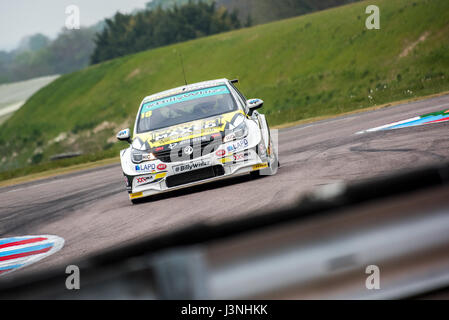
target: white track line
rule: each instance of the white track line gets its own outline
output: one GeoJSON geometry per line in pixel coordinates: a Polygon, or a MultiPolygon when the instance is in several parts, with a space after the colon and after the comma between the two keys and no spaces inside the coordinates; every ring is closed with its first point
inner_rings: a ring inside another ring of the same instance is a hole
{"type": "Polygon", "coordinates": [[[360,134],[365,133],[379,131],[389,127],[398,125],[403,124],[409,122],[415,121],[420,119],[422,118],[418,116],[418,117],[411,118],[409,119],[396,122],[388,124],[378,127],[372,128],[370,129],[357,132],[356,134],[360,134]]]}

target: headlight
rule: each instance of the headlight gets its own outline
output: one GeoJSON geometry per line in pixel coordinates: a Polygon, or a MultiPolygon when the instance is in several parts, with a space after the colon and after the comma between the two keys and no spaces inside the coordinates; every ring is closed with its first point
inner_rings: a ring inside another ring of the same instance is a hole
{"type": "Polygon", "coordinates": [[[131,157],[133,162],[136,163],[140,163],[145,161],[149,161],[156,160],[156,158],[153,153],[149,153],[145,151],[141,151],[139,150],[133,149],[131,153],[131,157]]]}
{"type": "Polygon", "coordinates": [[[223,142],[227,142],[244,138],[248,135],[248,128],[245,121],[245,117],[243,116],[238,116],[231,125],[231,132],[226,134],[226,135],[223,140],[223,142]]]}

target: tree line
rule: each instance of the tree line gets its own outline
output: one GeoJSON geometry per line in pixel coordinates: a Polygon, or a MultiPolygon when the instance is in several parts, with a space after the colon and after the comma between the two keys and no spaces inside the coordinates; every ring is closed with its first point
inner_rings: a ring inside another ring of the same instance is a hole
{"type": "Polygon", "coordinates": [[[105,19],[105,29],[97,35],[95,41],[96,47],[91,57],[91,63],[93,64],[129,54],[175,43],[193,39],[240,28],[242,24],[239,19],[237,9],[230,12],[223,7],[217,8],[215,2],[210,3],[189,1],[187,4],[166,9],[159,7],[153,10],[146,10],[131,14],[116,13],[112,19],[105,19]]]}
{"type": "Polygon", "coordinates": [[[258,24],[324,9],[361,0],[199,0],[153,0],[147,3],[145,10],[138,11],[132,14],[124,14],[118,13],[113,17],[100,22],[93,26],[76,30],[69,30],[63,29],[55,40],[51,40],[43,35],[39,34],[29,37],[16,49],[9,52],[0,51],[0,83],[13,82],[46,75],[69,73],[83,68],[90,64],[95,64],[109,59],[174,43],[232,30],[254,24],[258,24]]]}
{"type": "Polygon", "coordinates": [[[8,52],[4,51],[0,51],[0,84],[19,81],[48,75],[69,73],[83,68],[88,65],[95,46],[94,40],[96,33],[102,29],[102,24],[100,23],[90,27],[83,27],[78,30],[69,30],[63,29],[53,41],[44,35],[38,34],[22,39],[21,43],[17,49],[8,52]]]}

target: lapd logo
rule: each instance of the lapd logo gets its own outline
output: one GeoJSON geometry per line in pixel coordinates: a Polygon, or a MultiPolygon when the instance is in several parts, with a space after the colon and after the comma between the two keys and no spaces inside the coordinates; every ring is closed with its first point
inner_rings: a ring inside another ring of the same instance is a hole
{"type": "Polygon", "coordinates": [[[146,164],[136,165],[135,168],[137,172],[151,172],[155,171],[156,167],[157,166],[153,163],[149,164],[146,164]]]}

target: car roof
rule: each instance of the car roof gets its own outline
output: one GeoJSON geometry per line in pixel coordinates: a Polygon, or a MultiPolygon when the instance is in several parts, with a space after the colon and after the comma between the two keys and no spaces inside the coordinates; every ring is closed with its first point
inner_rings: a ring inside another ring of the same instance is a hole
{"type": "Polygon", "coordinates": [[[144,103],[155,100],[160,99],[176,94],[182,93],[214,86],[222,85],[230,83],[228,79],[224,78],[225,79],[219,79],[207,81],[200,82],[192,84],[190,84],[175,88],[167,90],[148,96],[144,98],[142,103],[144,103]]]}

